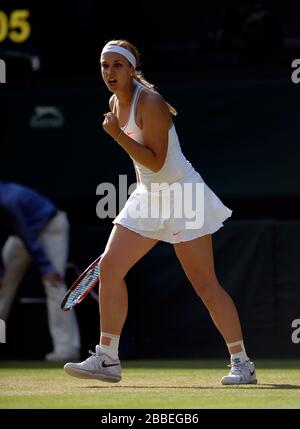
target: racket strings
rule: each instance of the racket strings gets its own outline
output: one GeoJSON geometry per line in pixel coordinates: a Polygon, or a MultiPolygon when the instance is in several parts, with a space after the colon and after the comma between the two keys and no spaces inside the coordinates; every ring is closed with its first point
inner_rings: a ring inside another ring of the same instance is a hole
{"type": "Polygon", "coordinates": [[[76,286],[70,293],[68,297],[64,306],[65,309],[73,307],[76,303],[80,302],[81,299],[83,299],[87,292],[97,283],[99,275],[99,270],[98,263],[97,265],[91,268],[76,286]]]}

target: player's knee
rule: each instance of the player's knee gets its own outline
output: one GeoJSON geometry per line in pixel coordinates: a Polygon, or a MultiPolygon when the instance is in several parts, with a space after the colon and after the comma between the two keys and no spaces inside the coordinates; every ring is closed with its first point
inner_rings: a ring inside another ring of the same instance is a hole
{"type": "Polygon", "coordinates": [[[113,269],[111,257],[109,254],[103,254],[103,255],[100,261],[99,262],[99,269],[102,276],[106,276],[106,273],[108,273],[113,269]]]}
{"type": "Polygon", "coordinates": [[[104,253],[99,263],[100,278],[104,279],[118,276],[118,269],[116,261],[114,257],[109,253],[104,253]]]}
{"type": "Polygon", "coordinates": [[[193,282],[193,286],[196,292],[203,302],[207,305],[211,305],[214,301],[215,297],[216,297],[219,286],[218,282],[213,279],[207,278],[205,277],[199,278],[199,276],[197,280],[193,282]]]}

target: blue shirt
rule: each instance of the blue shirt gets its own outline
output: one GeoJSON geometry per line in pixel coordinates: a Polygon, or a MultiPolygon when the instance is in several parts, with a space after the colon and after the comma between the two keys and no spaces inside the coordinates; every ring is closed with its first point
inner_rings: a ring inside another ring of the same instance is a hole
{"type": "MultiPolygon", "coordinates": [[[[0,229],[4,229],[8,231],[10,235],[17,235],[23,242],[28,251],[39,268],[42,274],[52,271],[55,271],[49,259],[43,249],[38,239],[38,235],[41,230],[50,220],[56,214],[57,209],[53,203],[43,196],[29,188],[15,183],[10,183],[0,182],[0,208],[1,214],[0,229]]],[[[2,275],[4,270],[3,262],[0,255],[0,275],[2,275]]]]}

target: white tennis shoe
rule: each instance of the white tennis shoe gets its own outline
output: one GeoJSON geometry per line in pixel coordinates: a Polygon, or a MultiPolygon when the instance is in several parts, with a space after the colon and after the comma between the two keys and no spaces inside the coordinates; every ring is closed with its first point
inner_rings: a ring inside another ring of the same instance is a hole
{"type": "Polygon", "coordinates": [[[221,383],[224,385],[230,385],[253,384],[257,384],[256,374],[255,370],[254,363],[249,361],[242,363],[231,363],[230,368],[229,374],[221,379],[221,383]]]}
{"type": "Polygon", "coordinates": [[[84,361],[79,363],[65,363],[64,368],[65,372],[70,375],[78,378],[89,379],[96,379],[108,382],[119,382],[121,379],[121,365],[119,359],[113,359],[106,354],[102,350],[98,344],[96,347],[96,354],[91,351],[88,352],[92,355],[84,361]]]}

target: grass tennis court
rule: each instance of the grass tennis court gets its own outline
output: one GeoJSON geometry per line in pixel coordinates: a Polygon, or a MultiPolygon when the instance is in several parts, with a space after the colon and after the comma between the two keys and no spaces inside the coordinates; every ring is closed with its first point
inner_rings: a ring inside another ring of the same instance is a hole
{"type": "Polygon", "coordinates": [[[83,409],[152,408],[163,409],[182,408],[180,409],[208,408],[300,408],[300,362],[296,360],[260,360],[256,361],[258,384],[246,386],[222,386],[219,380],[227,370],[225,360],[155,360],[153,361],[124,361],[122,365],[123,370],[121,383],[115,384],[108,384],[95,380],[84,380],[71,377],[64,373],[62,365],[39,362],[0,361],[0,408],[14,408],[45,409],[50,408],[83,409]]]}

